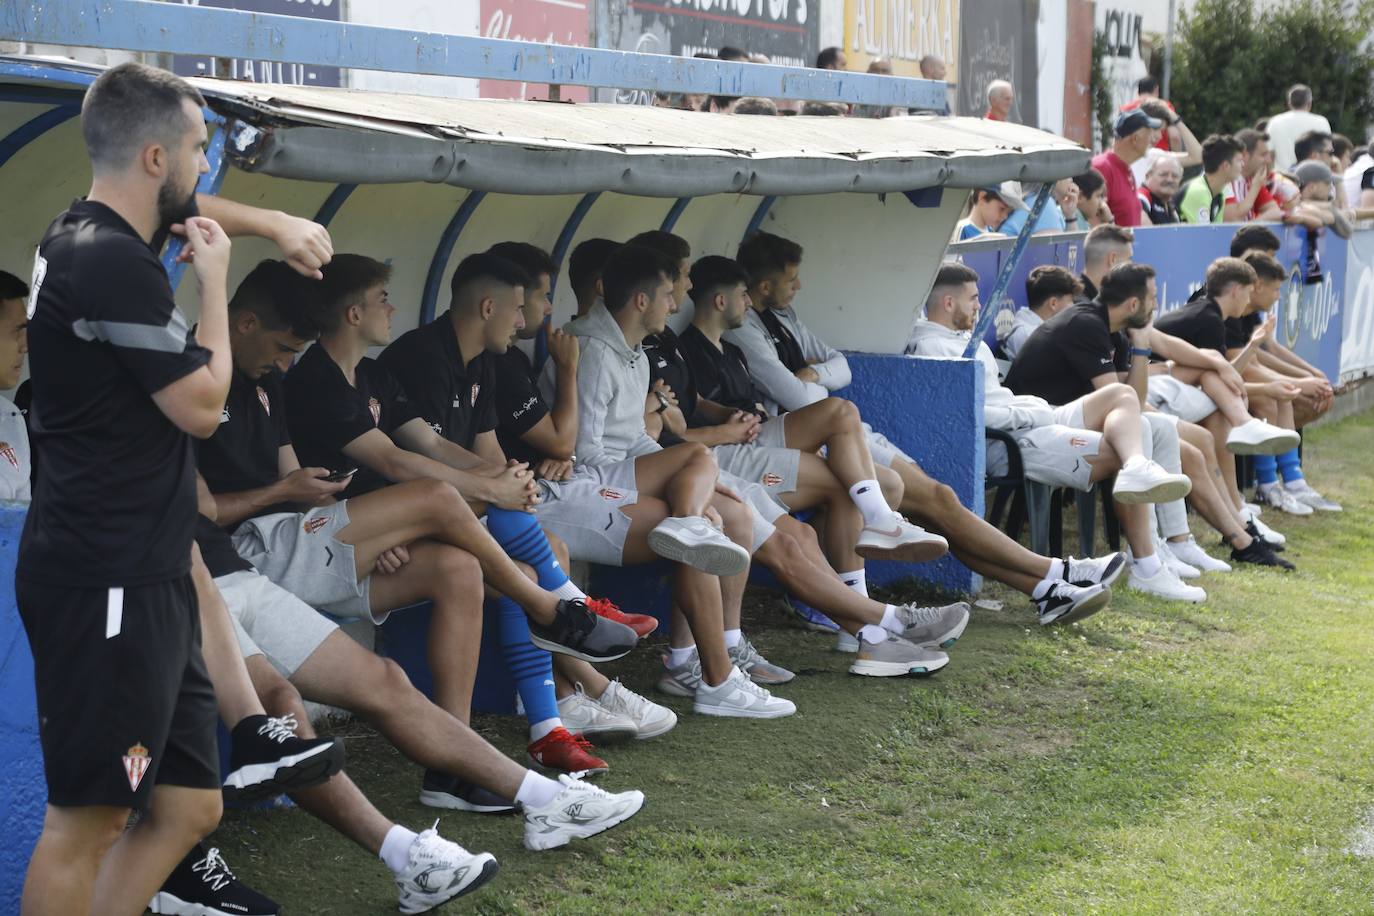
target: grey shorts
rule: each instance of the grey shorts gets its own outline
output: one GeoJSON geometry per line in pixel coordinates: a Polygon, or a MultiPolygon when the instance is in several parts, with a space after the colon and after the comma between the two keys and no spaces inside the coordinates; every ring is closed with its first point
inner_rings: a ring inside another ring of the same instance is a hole
{"type": "Polygon", "coordinates": [[[880,433],[876,432],[867,422],[862,424],[867,440],[872,459],[877,466],[891,467],[896,460],[900,459],[912,464],[917,464],[914,460],[880,433]]]}
{"type": "Polygon", "coordinates": [[[752,557],[776,531],[775,521],[787,513],[787,509],[780,503],[773,499],[763,486],[742,479],[722,470],[719,478],[721,483],[728,486],[741,496],[744,502],[751,509],[752,523],[752,533],[749,551],[752,557]]]}
{"type": "Polygon", "coordinates": [[[770,418],[759,426],[759,434],[754,444],[758,446],[765,446],[779,448],[786,448],[785,427],[786,414],[770,418]]]}
{"type": "MultiPolygon", "coordinates": [[[[1101,451],[1102,433],[1055,424],[1017,431],[1013,433],[1019,447],[1026,475],[1032,480],[1053,486],[1087,490],[1091,485],[1092,466],[1087,459],[1095,456],[1101,451]]],[[[987,472],[989,476],[1001,476],[1009,470],[1006,446],[1000,442],[991,442],[988,447],[987,472]]]]}
{"type": "Polygon", "coordinates": [[[231,536],[237,552],[265,576],[309,605],[340,618],[366,618],[380,624],[390,612],[373,613],[370,604],[370,578],[357,579],[353,547],[338,540],[334,535],[349,525],[345,501],[313,509],[306,513],[276,513],[245,520],[231,536]]]}
{"type": "Polygon", "coordinates": [[[262,653],[285,677],[291,677],[301,666],[338,627],[335,623],[265,576],[253,571],[238,571],[214,580],[226,604],[243,658],[262,653]]]}
{"type": "Polygon", "coordinates": [[[570,480],[561,482],[540,480],[541,500],[536,507],[536,516],[541,526],[565,542],[572,559],[614,566],[623,566],[623,550],[632,521],[623,509],[638,502],[638,492],[632,487],[613,487],[603,483],[599,475],[579,470],[570,480]]]}
{"type": "Polygon", "coordinates": [[[1150,377],[1148,383],[1147,402],[1158,410],[1188,422],[1197,423],[1216,411],[1218,407],[1213,400],[1197,386],[1186,384],[1168,375],[1155,375],[1150,377]]]}
{"type": "Polygon", "coordinates": [[[748,482],[757,483],[776,499],[797,489],[801,453],[796,449],[751,444],[719,446],[713,449],[720,470],[748,482]]]}

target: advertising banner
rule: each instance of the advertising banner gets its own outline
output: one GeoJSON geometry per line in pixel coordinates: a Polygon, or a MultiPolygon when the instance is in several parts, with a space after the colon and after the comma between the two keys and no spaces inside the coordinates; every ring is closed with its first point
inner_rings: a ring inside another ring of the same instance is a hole
{"type": "Polygon", "coordinates": [[[844,0],[844,47],[849,69],[863,72],[874,59],[885,58],[891,60],[893,75],[920,78],[919,62],[922,57],[933,54],[946,62],[946,83],[958,83],[959,33],[959,0],[844,0]]]}
{"type": "Polygon", "coordinates": [[[1340,353],[1340,378],[1345,380],[1363,377],[1374,373],[1374,229],[1357,230],[1348,244],[1346,268],[1344,310],[1342,318],[1342,339],[1340,353]]]}
{"type": "MultiPolygon", "coordinates": [[[[589,46],[590,0],[480,0],[481,33],[484,37],[576,46],[589,46]]],[[[478,93],[484,98],[519,99],[548,97],[548,85],[496,80],[481,80],[478,93]]],[[[569,86],[561,89],[561,99],[585,102],[589,97],[589,88],[569,86]]]]}
{"type": "Polygon", "coordinates": [[[1039,111],[1038,102],[1037,17],[1034,4],[1008,4],[1000,0],[962,0],[960,11],[960,32],[959,83],[955,114],[980,116],[987,110],[986,95],[988,85],[997,79],[1010,80],[1016,93],[1010,120],[1030,126],[1038,126],[1039,111]]]}
{"type": "MultiPolygon", "coordinates": [[[[220,77],[254,82],[336,87],[341,85],[339,68],[232,58],[220,58],[173,54],[173,72],[183,76],[220,77]]],[[[284,15],[338,22],[342,20],[342,0],[180,0],[185,5],[284,15]]]]}

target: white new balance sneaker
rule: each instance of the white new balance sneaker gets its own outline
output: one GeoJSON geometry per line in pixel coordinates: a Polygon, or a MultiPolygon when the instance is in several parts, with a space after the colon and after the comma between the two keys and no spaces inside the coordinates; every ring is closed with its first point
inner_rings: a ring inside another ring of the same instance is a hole
{"type": "Polygon", "coordinates": [[[1296,448],[1301,440],[1301,435],[1294,431],[1275,426],[1259,418],[1253,418],[1241,425],[1233,427],[1227,438],[1227,449],[1237,455],[1278,455],[1296,448]]]}
{"type": "Polygon", "coordinates": [[[1181,562],[1197,568],[1205,572],[1230,572],[1232,567],[1224,561],[1214,558],[1201,549],[1193,536],[1189,535],[1185,541],[1165,541],[1165,549],[1181,562]]]}
{"type": "Polygon", "coordinates": [[[629,689],[617,679],[610,683],[597,702],[604,708],[631,721],[636,727],[635,739],[644,740],[662,735],[674,728],[677,723],[677,716],[671,709],[655,703],[629,689]]]}
{"type": "Polygon", "coordinates": [[[1114,500],[1125,504],[1162,503],[1184,498],[1191,490],[1191,482],[1184,474],[1172,474],[1152,460],[1137,456],[1126,462],[1117,475],[1113,489],[1114,500]]]}
{"type": "Polygon", "coordinates": [[[1128,587],[1139,592],[1168,600],[1183,601],[1198,603],[1205,601],[1207,596],[1205,591],[1199,587],[1188,585],[1178,578],[1167,565],[1161,564],[1160,568],[1153,576],[1147,577],[1141,575],[1134,564],[1128,580],[1128,587]]]}
{"type": "Polygon", "coordinates": [[[1284,490],[1299,502],[1309,506],[1315,510],[1329,512],[1343,512],[1343,506],[1325,497],[1313,488],[1304,480],[1300,480],[1282,484],[1284,490]]]}
{"type": "Polygon", "coordinates": [[[491,853],[469,853],[462,847],[437,835],[437,819],[433,827],[420,833],[412,843],[408,851],[409,860],[405,870],[395,877],[401,914],[417,914],[427,912],[448,901],[476,890],[496,875],[499,865],[491,853]]]}
{"type": "Polygon", "coordinates": [[[1282,486],[1276,483],[1271,486],[1258,488],[1256,494],[1256,502],[1263,506],[1272,507],[1291,515],[1300,516],[1312,515],[1315,510],[1310,506],[1298,500],[1282,486]]]}
{"type": "Polygon", "coordinates": [[[607,708],[603,704],[587,695],[579,682],[573,694],[557,701],[558,714],[565,728],[575,734],[580,734],[597,744],[626,740],[636,737],[638,730],[634,722],[607,708]]]}
{"type": "Polygon", "coordinates": [[[649,547],[657,554],[667,559],[691,566],[709,574],[719,576],[731,576],[747,570],[750,562],[749,552],[736,544],[703,517],[667,517],[647,535],[649,547]]]}
{"type": "Polygon", "coordinates": [[[909,522],[900,513],[893,511],[890,520],[879,526],[866,526],[861,530],[855,549],[858,555],[866,559],[886,559],[905,562],[919,563],[932,561],[944,555],[949,548],[946,539],[909,522]]]}
{"type": "Polygon", "coordinates": [[[590,837],[612,828],[637,814],[644,804],[644,793],[634,790],[612,794],[562,773],[558,778],[564,789],[546,805],[538,807],[526,807],[524,813],[525,828],[524,845],[528,849],[537,851],[560,847],[575,839],[590,837]]]}
{"type": "Polygon", "coordinates": [[[788,700],[773,696],[765,689],[754,683],[739,669],[732,666],[729,676],[719,685],[712,687],[702,680],[695,692],[694,711],[700,714],[713,716],[768,719],[789,716],[796,712],[795,704],[788,700]]]}

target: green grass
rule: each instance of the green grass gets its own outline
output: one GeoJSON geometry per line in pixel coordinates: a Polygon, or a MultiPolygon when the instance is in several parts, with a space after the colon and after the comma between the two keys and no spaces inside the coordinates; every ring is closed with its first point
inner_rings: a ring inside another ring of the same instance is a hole
{"type": "MultiPolygon", "coordinates": [[[[448,909],[493,913],[839,912],[1028,913],[1374,912],[1374,864],[1350,852],[1357,830],[1374,806],[1369,698],[1374,695],[1374,532],[1368,520],[1374,508],[1374,413],[1311,433],[1306,450],[1309,478],[1348,509],[1342,515],[1268,519],[1287,534],[1297,574],[1250,571],[1205,577],[1209,602],[1190,607],[1147,600],[1119,588],[1110,609],[1073,628],[1040,630],[1022,596],[993,584],[983,593],[1005,607],[976,613],[945,672],[923,681],[851,678],[827,638],[793,629],[772,597],[751,598],[746,625],[766,655],[800,672],[781,692],[798,702],[798,715],[777,722],[741,722],[693,717],[678,700],[679,727],[662,739],[608,749],[608,788],[640,787],[649,798],[643,813],[624,827],[561,851],[533,854],[521,849],[518,819],[445,815],[441,832],[467,846],[496,853],[503,870],[490,887],[448,909]]],[[[230,812],[215,839],[240,877],[297,913],[382,913],[396,910],[392,884],[382,864],[302,812],[230,812]]],[[[363,725],[349,724],[349,771],[384,813],[418,830],[436,816],[416,802],[420,772],[363,725]]],[[[648,650],[608,669],[650,696],[657,652],[648,650]]],[[[499,746],[515,753],[525,743],[515,720],[484,717],[476,725],[499,746]]]]}

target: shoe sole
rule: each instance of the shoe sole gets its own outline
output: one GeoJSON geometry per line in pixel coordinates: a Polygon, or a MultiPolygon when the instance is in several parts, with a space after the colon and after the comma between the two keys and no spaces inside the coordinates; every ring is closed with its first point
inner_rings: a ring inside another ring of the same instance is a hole
{"type": "Polygon", "coordinates": [[[924,563],[936,560],[944,556],[948,551],[948,544],[943,538],[938,541],[925,540],[896,545],[892,547],[858,544],[855,548],[855,553],[863,559],[886,560],[913,563],[924,563]]]}
{"type": "Polygon", "coordinates": [[[1132,584],[1128,584],[1129,588],[1138,594],[1167,601],[1178,601],[1188,603],[1199,604],[1206,601],[1206,597],[1196,598],[1163,595],[1156,592],[1140,588],[1132,584]]]}
{"type": "Polygon", "coordinates": [[[723,577],[736,575],[746,570],[750,564],[749,553],[742,548],[707,543],[686,544],[669,534],[656,529],[647,534],[648,545],[653,552],[668,560],[691,566],[708,574],[723,577]]]}
{"type": "Polygon", "coordinates": [[[849,667],[849,673],[860,676],[877,677],[930,676],[948,665],[948,658],[941,662],[919,663],[905,663],[858,660],[849,667]]]}
{"type": "Polygon", "coordinates": [[[336,739],[333,743],[319,747],[308,753],[294,756],[272,764],[251,764],[231,773],[222,788],[223,799],[227,803],[243,805],[321,784],[343,769],[346,757],[343,739],[336,739]],[[253,780],[245,785],[231,785],[228,780],[236,779],[253,780]],[[264,776],[253,778],[266,771],[264,776]]]}
{"type": "Polygon", "coordinates": [[[422,790],[419,795],[419,802],[428,807],[482,814],[498,814],[511,813],[516,810],[515,805],[505,806],[478,805],[449,794],[433,790],[422,790]]]}
{"type": "Polygon", "coordinates": [[[611,820],[605,822],[595,830],[584,833],[568,833],[554,842],[546,844],[541,843],[537,840],[532,844],[527,833],[524,839],[525,848],[532,851],[544,851],[564,846],[575,839],[584,839],[596,836],[609,830],[631,819],[643,809],[644,799],[642,795],[634,808],[611,820]]]}
{"type": "Polygon", "coordinates": [[[1148,503],[1163,503],[1172,502],[1186,497],[1191,491],[1191,482],[1185,479],[1181,481],[1173,481],[1161,483],[1143,490],[1138,491],[1114,489],[1113,495],[1114,501],[1129,505],[1148,503]]]}
{"type": "Polygon", "coordinates": [[[776,712],[745,710],[715,706],[701,706],[694,704],[694,712],[698,714],[717,717],[760,719],[770,719],[783,718],[793,715],[796,711],[795,707],[787,712],[776,712]]]}
{"type": "Polygon", "coordinates": [[[695,695],[695,688],[687,688],[680,685],[675,681],[667,681],[661,680],[655,685],[658,691],[667,695],[683,698],[693,698],[695,695]]]}
{"type": "Polygon", "coordinates": [[[748,676],[753,683],[766,687],[779,685],[788,683],[795,679],[796,675],[792,672],[787,672],[787,676],[779,679],[769,679],[757,677],[752,671],[745,671],[746,676],[748,676]]]}
{"type": "Polygon", "coordinates": [[[939,641],[933,640],[916,643],[923,648],[934,650],[947,648],[953,645],[960,638],[971,618],[971,613],[965,609],[963,620],[940,637],[939,641]]]}
{"type": "Polygon", "coordinates": [[[1097,594],[1081,602],[1071,605],[1062,613],[1050,619],[1043,619],[1039,621],[1041,626],[1064,625],[1084,619],[1097,613],[1108,605],[1112,596],[1110,588],[1107,587],[1097,594]]]}
{"type": "Polygon", "coordinates": [[[572,776],[576,774],[575,778],[588,778],[605,774],[610,770],[609,765],[599,768],[592,768],[584,770],[566,770],[541,763],[531,755],[527,755],[532,766],[543,773],[556,775],[563,774],[572,776]]]}
{"type": "Polygon", "coordinates": [[[615,654],[603,655],[594,655],[564,645],[537,635],[531,630],[530,640],[533,645],[548,652],[565,655],[590,663],[603,663],[617,660],[627,655],[633,650],[634,646],[628,648],[615,654]]]}
{"type": "Polygon", "coordinates": [[[148,909],[151,913],[169,916],[263,916],[270,912],[274,916],[279,910],[263,911],[252,914],[240,907],[230,910],[219,909],[213,906],[183,900],[175,895],[165,891],[159,891],[150,902],[148,909]]]}
{"type": "Polygon", "coordinates": [[[1235,455],[1279,455],[1298,447],[1301,440],[1299,436],[1281,436],[1257,442],[1227,442],[1226,449],[1235,455]]]}
{"type": "Polygon", "coordinates": [[[832,650],[838,653],[849,654],[855,654],[859,651],[859,647],[857,641],[852,644],[841,646],[838,640],[832,650]]]}
{"type": "Polygon", "coordinates": [[[495,877],[500,868],[498,861],[493,857],[484,863],[481,870],[473,879],[450,896],[436,902],[422,909],[407,910],[403,908],[398,911],[404,914],[417,914],[431,912],[449,902],[477,891],[495,877]]]}
{"type": "Polygon", "coordinates": [[[611,726],[599,729],[592,728],[588,729],[577,728],[569,724],[564,719],[564,726],[574,734],[580,735],[595,744],[617,743],[631,740],[637,736],[639,730],[633,726],[611,726]]]}
{"type": "Polygon", "coordinates": [[[666,724],[661,725],[647,731],[641,730],[635,735],[635,740],[647,740],[658,737],[671,731],[677,724],[677,718],[675,714],[666,720],[666,724]]]}

